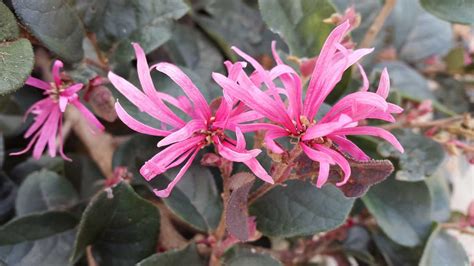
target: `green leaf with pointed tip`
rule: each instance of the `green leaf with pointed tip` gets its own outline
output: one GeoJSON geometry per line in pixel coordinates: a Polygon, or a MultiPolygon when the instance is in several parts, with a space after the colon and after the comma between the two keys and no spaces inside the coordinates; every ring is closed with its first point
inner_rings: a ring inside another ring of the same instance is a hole
{"type": "Polygon", "coordinates": [[[19,30],[15,17],[11,11],[10,11],[6,5],[1,2],[0,3],[0,41],[9,40],[15,39],[19,37],[19,30]]]}
{"type": "Polygon", "coordinates": [[[33,49],[29,41],[25,39],[17,39],[19,40],[8,42],[0,42],[0,95],[12,92],[21,87],[31,72],[33,67],[34,61],[33,49]]]}
{"type": "Polygon", "coordinates": [[[78,219],[70,213],[64,212],[50,211],[52,212],[46,212],[19,217],[0,227],[0,246],[16,244],[48,237],[74,228],[78,224],[78,219]]]}
{"type": "Polygon", "coordinates": [[[279,237],[289,237],[307,235],[312,235],[316,233],[330,230],[335,228],[343,223],[347,217],[352,207],[354,200],[346,198],[341,191],[331,185],[327,185],[320,189],[317,188],[309,182],[305,182],[298,180],[285,181],[286,186],[278,186],[274,188],[257,200],[250,208],[250,214],[257,217],[257,228],[265,235],[279,237]]]}
{"type": "Polygon", "coordinates": [[[398,151],[391,145],[386,142],[380,143],[377,149],[380,154],[385,157],[397,158],[399,160],[398,165],[399,169],[396,173],[396,179],[403,181],[418,181],[422,180],[436,172],[444,160],[445,156],[444,148],[437,142],[422,135],[414,133],[409,128],[404,130],[396,130],[392,132],[397,138],[405,149],[404,154],[398,151]]]}
{"type": "Polygon", "coordinates": [[[92,245],[92,250],[97,262],[101,265],[132,265],[152,254],[155,252],[159,231],[160,223],[160,217],[158,209],[152,204],[137,195],[129,184],[122,182],[106,191],[102,191],[92,199],[82,216],[77,236],[71,261],[76,262],[83,254],[87,245],[92,245]]]}
{"type": "Polygon", "coordinates": [[[463,265],[467,266],[471,264],[464,248],[455,237],[449,234],[439,226],[431,235],[425,247],[423,254],[419,263],[420,266],[433,266],[456,265],[463,265]]]}
{"type": "Polygon", "coordinates": [[[398,181],[390,176],[387,180],[371,188],[368,192],[362,199],[369,211],[374,217],[381,228],[391,239],[401,245],[412,247],[421,244],[428,233],[432,222],[431,215],[431,202],[430,193],[425,182],[408,182],[398,181]]]}
{"type": "Polygon", "coordinates": [[[272,31],[278,34],[285,40],[289,47],[292,55],[303,57],[313,57],[318,54],[326,38],[334,26],[323,22],[324,19],[328,18],[336,11],[333,5],[327,0],[296,0],[292,1],[282,0],[259,0],[259,7],[264,20],[272,31]]]}
{"type": "Polygon", "coordinates": [[[139,262],[136,266],[145,266],[168,265],[183,265],[204,266],[208,264],[203,260],[200,256],[198,252],[194,243],[193,243],[180,250],[173,250],[158,254],[155,254],[139,262]]]}
{"type": "Polygon", "coordinates": [[[68,63],[74,63],[80,61],[83,57],[83,50],[82,45],[84,37],[84,33],[81,21],[74,11],[69,5],[69,1],[57,0],[16,0],[12,2],[15,11],[23,24],[51,51],[68,63]]]}
{"type": "Polygon", "coordinates": [[[70,182],[66,178],[61,176],[54,172],[47,170],[43,170],[30,174],[22,183],[19,188],[15,206],[17,214],[21,216],[26,214],[48,210],[61,210],[72,206],[78,202],[78,196],[76,191],[70,182]]]}
{"type": "MultiPolygon", "coordinates": [[[[195,162],[188,170],[173,190],[169,197],[162,199],[170,210],[190,226],[201,231],[210,231],[216,228],[220,219],[222,211],[222,202],[219,194],[217,190],[213,175],[208,168],[199,165],[195,162]]],[[[177,167],[167,171],[163,176],[156,177],[152,183],[159,183],[160,188],[164,187],[167,182],[175,178],[180,168],[177,167]]]]}
{"type": "Polygon", "coordinates": [[[223,265],[230,266],[278,266],[283,264],[275,258],[268,254],[258,252],[250,248],[246,248],[238,246],[236,246],[225,253],[222,259],[223,265]]]}
{"type": "Polygon", "coordinates": [[[421,0],[420,2],[423,8],[434,15],[444,20],[456,23],[469,24],[474,24],[474,1],[468,0],[452,0],[448,1],[440,0],[421,0]]]}

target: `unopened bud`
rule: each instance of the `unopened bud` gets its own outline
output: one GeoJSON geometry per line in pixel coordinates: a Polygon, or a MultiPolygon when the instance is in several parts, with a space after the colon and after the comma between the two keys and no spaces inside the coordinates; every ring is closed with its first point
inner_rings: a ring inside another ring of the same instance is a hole
{"type": "Polygon", "coordinates": [[[88,100],[92,107],[96,115],[109,122],[113,122],[117,119],[117,115],[114,106],[115,100],[110,90],[106,86],[101,85],[97,86],[90,86],[89,91],[88,100]]]}

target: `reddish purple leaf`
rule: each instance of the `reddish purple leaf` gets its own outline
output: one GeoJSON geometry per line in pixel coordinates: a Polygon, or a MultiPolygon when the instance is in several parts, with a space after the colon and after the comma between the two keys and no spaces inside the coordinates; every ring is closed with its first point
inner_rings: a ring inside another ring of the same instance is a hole
{"type": "Polygon", "coordinates": [[[231,177],[231,184],[230,186],[233,190],[228,201],[226,211],[226,223],[228,232],[240,241],[244,242],[248,240],[250,236],[248,227],[248,207],[247,209],[248,196],[253,184],[255,179],[254,176],[249,173],[239,173],[231,177]]]}

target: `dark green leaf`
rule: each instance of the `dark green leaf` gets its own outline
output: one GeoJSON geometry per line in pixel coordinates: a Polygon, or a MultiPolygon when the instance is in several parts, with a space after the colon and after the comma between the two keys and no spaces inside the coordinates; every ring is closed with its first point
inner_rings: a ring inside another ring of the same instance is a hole
{"type": "Polygon", "coordinates": [[[413,247],[420,244],[428,234],[432,220],[431,219],[431,200],[429,191],[427,185],[423,182],[406,182],[398,181],[391,177],[385,181],[373,187],[362,199],[368,209],[384,232],[393,240],[401,245],[413,247]]]}
{"type": "Polygon", "coordinates": [[[20,39],[10,42],[0,42],[0,95],[3,94],[9,93],[21,87],[29,75],[33,67],[34,60],[32,47],[29,41],[25,39],[20,39]]]}
{"type": "Polygon", "coordinates": [[[98,167],[91,158],[84,155],[76,154],[67,154],[72,160],[72,162],[64,162],[64,168],[65,176],[68,178],[79,193],[79,198],[82,200],[87,200],[94,196],[104,185],[105,178],[98,167]]]}
{"type": "Polygon", "coordinates": [[[5,153],[4,140],[3,135],[0,131],[0,170],[3,166],[3,165],[5,153]]]}
{"type": "Polygon", "coordinates": [[[438,227],[432,234],[429,238],[419,264],[420,265],[433,266],[456,265],[463,265],[467,266],[470,265],[469,258],[463,246],[459,243],[457,239],[449,234],[444,230],[442,228],[438,227]]]}
{"type": "Polygon", "coordinates": [[[17,218],[0,227],[0,246],[16,244],[18,243],[36,240],[48,237],[74,228],[78,222],[77,218],[69,213],[64,212],[50,211],[52,212],[47,212],[29,215],[17,218]]]}
{"type": "Polygon", "coordinates": [[[230,266],[276,266],[283,265],[279,261],[268,254],[260,253],[252,249],[237,246],[232,249],[228,251],[224,254],[223,261],[223,265],[230,266]]]}
{"type": "Polygon", "coordinates": [[[285,181],[286,186],[279,186],[274,188],[257,200],[250,208],[250,214],[257,217],[257,229],[268,236],[287,237],[306,235],[312,235],[316,233],[330,230],[340,225],[344,222],[352,207],[354,200],[346,198],[338,189],[331,185],[326,185],[322,189],[318,189],[309,182],[305,182],[296,180],[285,181]]]}
{"type": "Polygon", "coordinates": [[[279,0],[259,0],[259,7],[263,18],[271,30],[280,35],[285,40],[289,47],[292,55],[303,57],[312,57],[318,54],[325,40],[333,26],[323,22],[324,19],[328,18],[336,11],[332,4],[327,0],[297,0],[293,1],[279,0]]]}
{"type": "MultiPolygon", "coordinates": [[[[437,100],[443,105],[457,113],[469,112],[471,103],[470,98],[467,92],[465,83],[458,80],[453,76],[441,75],[434,80],[440,85],[439,89],[435,90],[433,93],[437,100]]],[[[462,52],[463,59],[459,60],[464,67],[464,49],[462,52]]]]}
{"type": "Polygon", "coordinates": [[[0,41],[9,40],[15,39],[19,37],[19,30],[15,17],[11,11],[10,11],[6,5],[1,2],[0,3],[0,41]]]}
{"type": "MultiPolygon", "coordinates": [[[[197,164],[193,164],[173,190],[171,194],[168,198],[164,198],[163,200],[170,210],[188,224],[194,228],[201,231],[210,231],[217,227],[222,213],[222,202],[216,187],[213,176],[209,169],[197,164]]],[[[180,169],[177,167],[167,171],[163,176],[156,177],[158,183],[166,183],[162,181],[169,181],[174,179],[180,169]]]]}
{"type": "Polygon", "coordinates": [[[72,251],[75,234],[75,230],[69,230],[62,233],[57,234],[50,237],[44,238],[15,245],[5,246],[0,246],[0,260],[4,260],[7,266],[24,266],[28,265],[43,266],[60,266],[69,265],[68,261],[70,254],[72,251]]]}
{"type": "Polygon", "coordinates": [[[474,24],[474,1],[468,0],[452,0],[448,1],[438,0],[421,0],[420,2],[423,7],[428,11],[438,17],[444,20],[456,23],[469,24],[474,24]]]}
{"type": "Polygon", "coordinates": [[[173,250],[158,254],[155,254],[143,260],[136,265],[139,266],[147,266],[168,265],[172,266],[173,265],[181,265],[204,266],[208,264],[203,260],[197,252],[196,245],[193,243],[180,250],[173,250]]]}
{"type": "Polygon", "coordinates": [[[64,160],[59,157],[52,157],[44,155],[37,160],[32,157],[18,164],[14,167],[10,173],[12,179],[17,180],[24,180],[27,176],[36,171],[41,171],[39,170],[45,169],[53,171],[59,173],[64,173],[64,160]]]}
{"type": "Polygon", "coordinates": [[[116,61],[125,62],[134,58],[134,53],[130,42],[138,42],[147,53],[153,50],[171,38],[172,21],[181,17],[188,11],[187,5],[181,0],[156,0],[126,1],[96,0],[87,2],[80,8],[84,11],[83,20],[88,30],[96,33],[98,41],[101,47],[108,50],[114,45],[114,53],[113,57],[116,61]]]}
{"type": "Polygon", "coordinates": [[[390,157],[399,159],[398,165],[399,169],[396,173],[396,179],[404,181],[418,181],[422,180],[436,172],[442,163],[445,157],[445,152],[443,147],[437,142],[422,135],[413,133],[414,132],[406,128],[405,130],[396,130],[392,132],[397,138],[405,149],[404,153],[401,153],[392,147],[393,146],[385,142],[381,143],[377,149],[380,154],[385,157],[390,157]]]}
{"type": "Polygon", "coordinates": [[[160,222],[159,210],[151,203],[138,196],[128,184],[121,182],[109,190],[103,191],[94,198],[92,200],[84,212],[80,223],[73,254],[71,258],[73,262],[77,261],[82,255],[85,249],[88,245],[92,245],[92,249],[97,261],[100,265],[132,265],[154,253],[156,246],[159,232],[160,222]]]}
{"type": "Polygon", "coordinates": [[[364,227],[360,226],[354,226],[350,227],[347,233],[347,237],[342,244],[345,252],[352,256],[356,257],[356,258],[365,262],[370,265],[374,265],[375,264],[373,255],[369,252],[370,240],[371,240],[369,232],[364,227]]]}
{"type": "Polygon", "coordinates": [[[0,224],[1,224],[12,216],[14,211],[15,200],[17,193],[17,188],[15,184],[11,180],[1,169],[0,172],[0,224]]]}
{"type": "Polygon", "coordinates": [[[138,180],[144,181],[144,179],[139,172],[140,167],[148,160],[153,156],[160,151],[156,146],[159,140],[159,138],[152,136],[141,135],[135,134],[130,139],[119,146],[114,153],[112,163],[113,168],[120,166],[125,166],[133,174],[135,179],[138,180]]]}
{"type": "Polygon", "coordinates": [[[57,0],[14,0],[12,3],[16,13],[24,25],[50,50],[59,56],[60,58],[69,63],[74,63],[80,61],[83,57],[83,50],[82,46],[84,35],[82,24],[74,11],[69,5],[69,1],[57,0]]]}
{"type": "Polygon", "coordinates": [[[30,174],[19,187],[15,206],[17,214],[20,216],[35,212],[50,210],[63,210],[76,204],[78,200],[78,196],[76,191],[70,182],[65,178],[52,171],[46,170],[41,170],[41,171],[30,174]]]}

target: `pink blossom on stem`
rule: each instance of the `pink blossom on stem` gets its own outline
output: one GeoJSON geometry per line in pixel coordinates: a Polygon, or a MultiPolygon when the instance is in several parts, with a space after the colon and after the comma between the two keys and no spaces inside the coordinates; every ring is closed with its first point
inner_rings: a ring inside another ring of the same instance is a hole
{"type": "MultiPolygon", "coordinates": [[[[381,128],[372,126],[359,126],[359,122],[366,119],[376,119],[392,122],[396,121],[391,113],[402,113],[402,108],[386,101],[389,92],[390,84],[387,69],[383,70],[376,92],[369,92],[369,83],[362,67],[359,66],[363,79],[363,85],[360,91],[348,95],[339,100],[318,122],[315,117],[324,101],[341,79],[345,71],[374,49],[364,49],[352,50],[348,49],[341,44],[350,27],[349,21],[345,21],[330,33],[316,61],[306,93],[304,98],[302,79],[290,66],[284,64],[275,51],[275,43],[272,44],[273,55],[277,64],[273,69],[266,70],[254,59],[233,46],[233,50],[252,65],[255,70],[249,77],[241,68],[234,80],[217,73],[212,74],[214,79],[223,89],[225,93],[239,100],[269,120],[269,122],[242,124],[238,125],[243,132],[262,130],[267,131],[264,140],[266,147],[276,154],[284,151],[275,140],[282,137],[289,137],[297,140],[298,144],[309,158],[320,164],[316,186],[321,187],[326,183],[331,165],[339,165],[344,173],[344,177],[337,185],[343,185],[348,181],[351,171],[348,161],[332,146],[336,145],[340,151],[362,161],[371,159],[364,152],[346,137],[353,135],[364,135],[375,136],[386,140],[403,153],[403,148],[395,137],[389,132],[381,128]],[[273,82],[278,78],[280,83],[273,82]]],[[[237,67],[245,64],[236,64],[237,67]]]]}
{"type": "Polygon", "coordinates": [[[54,82],[49,83],[31,76],[26,80],[26,84],[39,89],[43,91],[43,95],[48,96],[34,104],[26,111],[25,118],[30,114],[34,115],[34,121],[24,135],[24,138],[31,138],[30,142],[24,150],[12,153],[9,155],[18,155],[26,153],[33,147],[33,158],[39,159],[48,145],[48,152],[51,157],[55,157],[59,146],[59,153],[62,158],[66,160],[71,160],[63,153],[62,124],[63,115],[68,105],[71,104],[79,110],[91,126],[91,130],[104,130],[103,126],[97,119],[80,101],[77,93],[83,88],[83,83],[70,84],[62,81],[60,71],[63,66],[62,61],[56,60],[53,65],[52,72],[54,82]]]}
{"type": "MultiPolygon", "coordinates": [[[[158,144],[158,147],[167,146],[148,161],[141,167],[140,172],[144,178],[148,181],[170,169],[184,163],[183,167],[164,190],[154,189],[155,194],[160,197],[168,197],[174,187],[183,176],[200,150],[207,145],[213,144],[219,155],[230,161],[245,163],[260,179],[273,184],[272,179],[255,158],[262,151],[257,149],[245,150],[246,143],[243,135],[237,124],[252,121],[261,117],[258,113],[249,110],[243,104],[239,104],[229,96],[224,94],[215,112],[210,107],[202,94],[185,73],[173,64],[167,63],[158,63],[150,68],[147,62],[144,51],[138,44],[133,43],[137,59],[137,69],[139,78],[143,91],[121,77],[110,71],[108,77],[112,84],[131,102],[141,111],[161,122],[161,128],[156,128],[145,124],[137,120],[127,113],[120,103],[116,102],[116,110],[119,118],[130,128],[140,133],[164,137],[158,144]],[[150,69],[155,69],[165,74],[170,78],[183,90],[185,95],[176,98],[168,94],[156,91],[150,75],[150,69]],[[172,106],[189,117],[188,121],[183,120],[168,107],[172,106]],[[225,130],[235,131],[236,141],[226,134],[225,130]]],[[[227,64],[229,72],[229,78],[233,78],[235,70],[241,65],[227,64]]]]}

